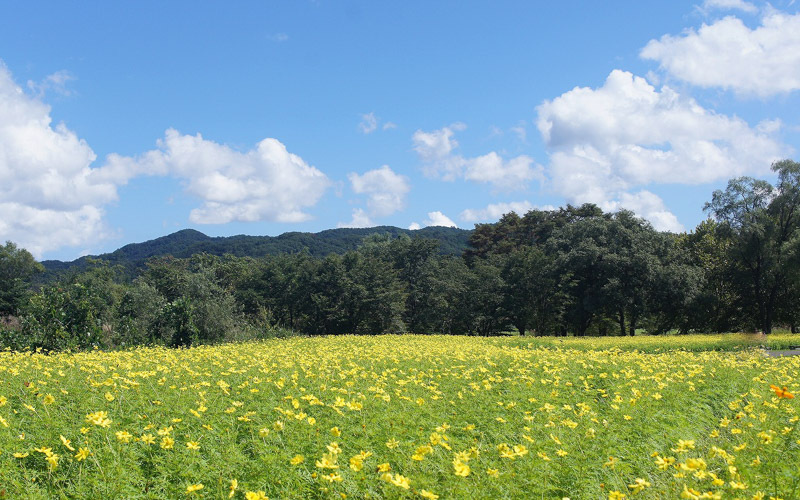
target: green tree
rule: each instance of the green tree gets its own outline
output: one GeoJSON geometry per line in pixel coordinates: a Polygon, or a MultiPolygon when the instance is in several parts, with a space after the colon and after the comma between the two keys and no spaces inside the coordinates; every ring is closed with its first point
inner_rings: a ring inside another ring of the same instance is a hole
{"type": "Polygon", "coordinates": [[[718,190],[713,193],[712,200],[704,206],[720,223],[720,228],[724,236],[732,240],[731,248],[733,269],[732,273],[740,290],[740,295],[752,308],[755,327],[766,333],[771,333],[779,308],[781,293],[786,290],[791,268],[797,265],[797,253],[792,250],[798,243],[798,219],[800,215],[800,164],[790,160],[786,160],[772,164],[772,170],[778,174],[778,183],[774,187],[766,181],[743,177],[730,180],[725,190],[718,190]]]}
{"type": "Polygon", "coordinates": [[[44,271],[44,267],[34,259],[32,255],[26,250],[18,247],[13,242],[7,241],[4,246],[0,246],[0,317],[5,316],[18,315],[28,295],[29,280],[36,274],[44,271]]]}

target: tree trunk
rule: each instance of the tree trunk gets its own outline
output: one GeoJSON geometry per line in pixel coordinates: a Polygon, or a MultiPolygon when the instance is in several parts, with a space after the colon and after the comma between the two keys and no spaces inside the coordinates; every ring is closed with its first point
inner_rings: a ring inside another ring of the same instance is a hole
{"type": "Polygon", "coordinates": [[[629,333],[630,337],[635,335],[636,327],[636,315],[632,314],[631,315],[629,323],[629,333]]]}
{"type": "Polygon", "coordinates": [[[624,310],[620,309],[618,313],[618,319],[620,330],[620,336],[625,336],[625,323],[624,310]]]}

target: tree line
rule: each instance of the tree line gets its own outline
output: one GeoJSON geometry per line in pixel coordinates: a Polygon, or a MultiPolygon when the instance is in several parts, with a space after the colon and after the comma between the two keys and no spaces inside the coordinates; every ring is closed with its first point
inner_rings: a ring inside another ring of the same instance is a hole
{"type": "Polygon", "coordinates": [[[746,176],[730,180],[724,190],[715,191],[705,207],[709,217],[691,232],[679,234],[655,231],[650,224],[626,210],[608,214],[593,204],[506,214],[496,223],[475,225],[466,251],[460,256],[441,254],[437,240],[379,233],[365,238],[356,250],[316,258],[307,252],[254,257],[200,253],[186,258],[153,257],[134,277],[119,266],[98,260],[40,287],[30,286],[41,267],[28,252],[9,242],[0,251],[0,346],[18,349],[37,348],[52,350],[156,344],[183,346],[297,333],[313,335],[405,333],[493,335],[509,331],[537,335],[619,335],[772,330],[777,326],[796,332],[800,318],[800,164],[786,159],[771,166],[778,178],[775,184],[746,176]]]}

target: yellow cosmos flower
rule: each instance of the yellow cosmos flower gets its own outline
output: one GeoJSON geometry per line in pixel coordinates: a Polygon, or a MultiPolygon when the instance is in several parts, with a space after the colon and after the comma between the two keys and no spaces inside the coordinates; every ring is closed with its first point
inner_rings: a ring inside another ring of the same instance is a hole
{"type": "Polygon", "coordinates": [[[633,484],[629,484],[628,487],[634,494],[640,493],[642,491],[646,488],[651,486],[651,483],[646,480],[642,478],[636,478],[633,484]]]}
{"type": "Polygon", "coordinates": [[[390,449],[394,449],[398,447],[400,443],[395,439],[393,438],[391,439],[385,443],[386,447],[390,449]]]}
{"type": "Polygon", "coordinates": [[[337,437],[341,436],[341,431],[338,427],[334,427],[330,429],[330,433],[335,437],[337,437]]]}
{"type": "Polygon", "coordinates": [[[172,449],[174,446],[175,440],[168,436],[164,436],[161,441],[160,446],[163,449],[172,449]]]}
{"type": "Polygon", "coordinates": [[[139,439],[139,441],[148,445],[151,445],[155,443],[155,439],[157,438],[151,434],[143,434],[139,439]]]}
{"type": "Polygon", "coordinates": [[[187,485],[186,492],[190,494],[201,490],[204,488],[204,485],[201,483],[197,484],[193,484],[188,486],[187,485]]]}
{"type": "Polygon", "coordinates": [[[75,451],[74,447],[71,446],[71,440],[67,439],[62,435],[61,434],[60,439],[63,445],[70,451],[75,451]]]}
{"type": "Polygon", "coordinates": [[[290,460],[290,464],[293,465],[298,465],[304,462],[306,458],[302,455],[298,454],[291,459],[290,460]]]}
{"type": "Polygon", "coordinates": [[[235,494],[238,488],[238,483],[237,479],[231,479],[229,487],[229,491],[228,498],[232,498],[235,494]]]}
{"type": "Polygon", "coordinates": [[[436,500],[440,497],[436,494],[424,489],[423,489],[419,491],[420,496],[427,499],[432,500],[436,500]]]}
{"type": "Polygon", "coordinates": [[[80,447],[77,452],[74,456],[75,459],[80,462],[87,458],[90,454],[89,450],[86,448],[80,447]]]}
{"type": "Polygon", "coordinates": [[[259,491],[255,492],[251,491],[246,491],[245,496],[246,500],[269,500],[264,491],[259,491]]]}
{"type": "Polygon", "coordinates": [[[186,444],[187,449],[192,450],[200,450],[200,446],[198,442],[194,441],[187,441],[186,444]]]}
{"type": "Polygon", "coordinates": [[[458,460],[453,461],[454,474],[461,477],[466,477],[470,474],[471,470],[468,464],[465,463],[458,460]]]}
{"type": "Polygon", "coordinates": [[[124,430],[115,433],[117,440],[123,443],[129,443],[130,441],[133,437],[130,433],[124,430]]]}

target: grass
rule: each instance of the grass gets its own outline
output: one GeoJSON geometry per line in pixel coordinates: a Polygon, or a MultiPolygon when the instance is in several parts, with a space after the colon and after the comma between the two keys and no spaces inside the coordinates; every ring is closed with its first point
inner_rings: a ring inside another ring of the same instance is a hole
{"type": "MultiPolygon", "coordinates": [[[[505,337],[389,336],[295,338],[177,350],[157,348],[51,355],[0,352],[0,498],[230,498],[446,498],[630,498],[773,497],[794,498],[800,495],[800,441],[797,399],[777,397],[799,392],[800,357],[768,358],[748,340],[725,336],[700,336],[570,339],[505,337]]],[[[767,345],[782,346],[794,337],[770,337],[767,345]]]]}

